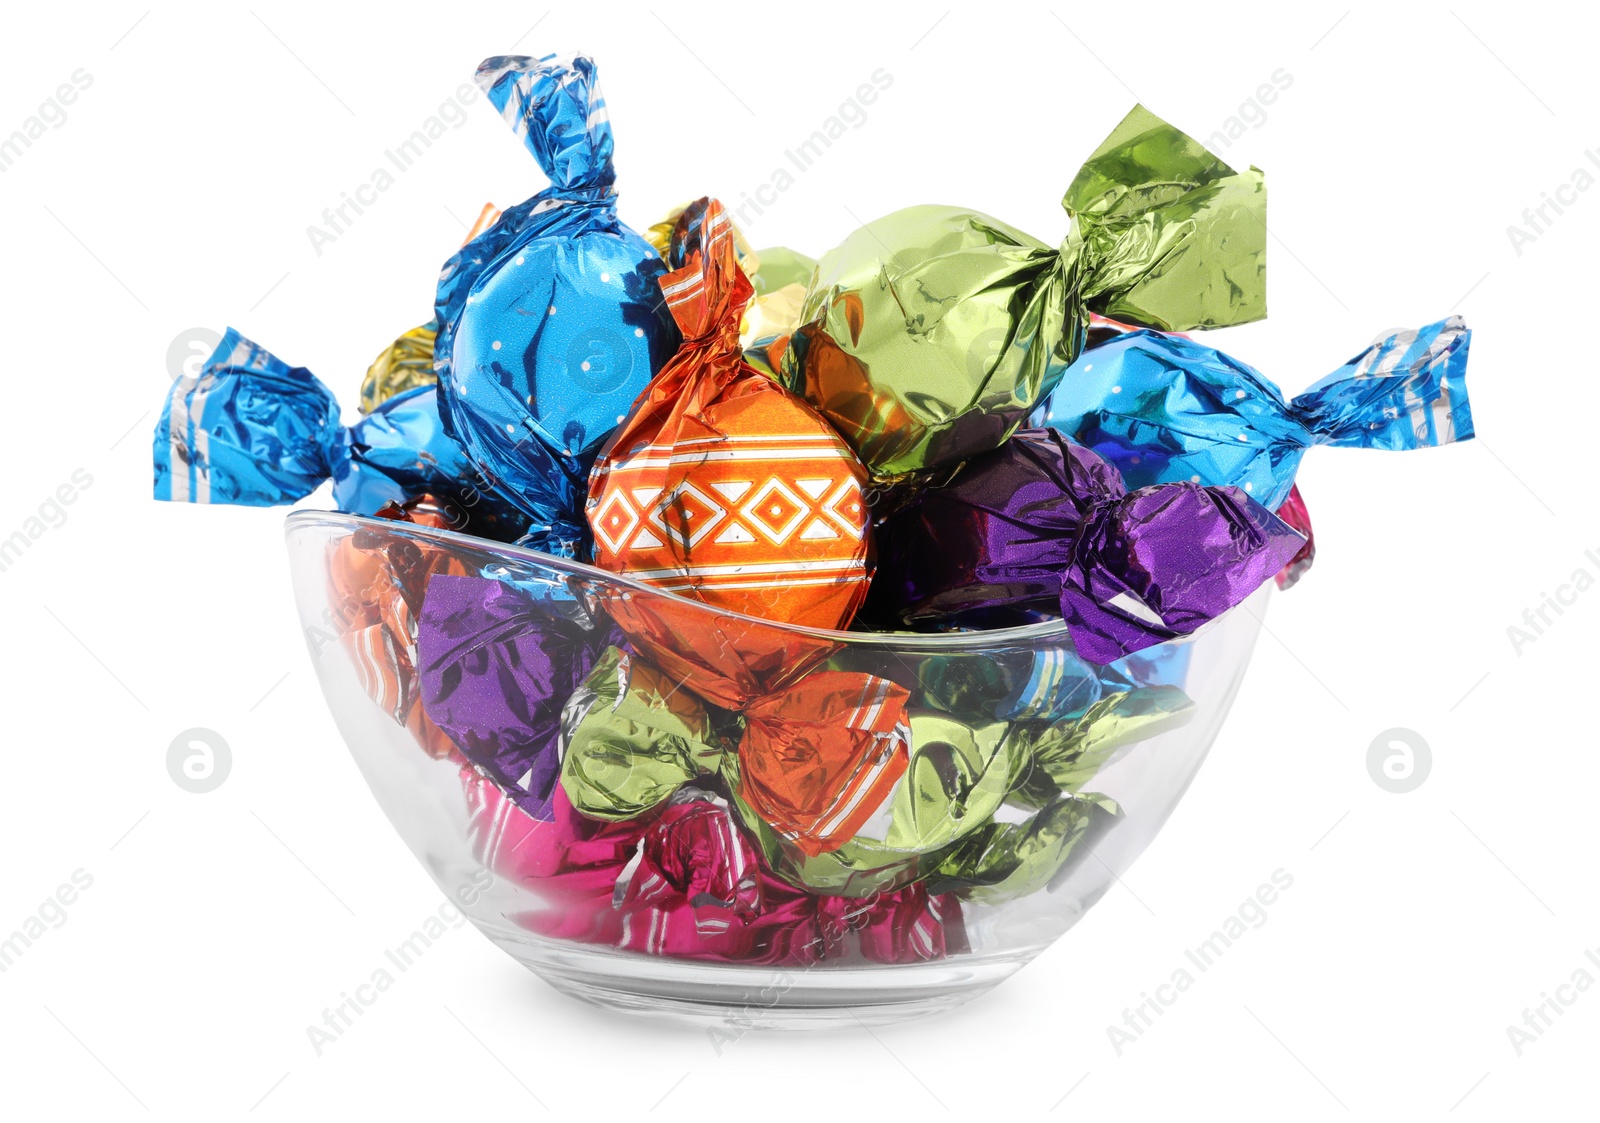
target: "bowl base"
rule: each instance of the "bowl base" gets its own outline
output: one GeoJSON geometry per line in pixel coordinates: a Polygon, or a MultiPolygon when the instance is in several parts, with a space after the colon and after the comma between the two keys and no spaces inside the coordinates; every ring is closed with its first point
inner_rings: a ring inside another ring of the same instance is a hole
{"type": "Polygon", "coordinates": [[[733,1040],[746,1031],[859,1028],[903,1022],[951,1010],[989,991],[1023,966],[1039,949],[981,960],[966,958],[926,964],[847,967],[757,967],[683,961],[501,938],[494,941],[558,991],[600,1007],[639,1016],[708,1029],[715,1042],[733,1040]]]}

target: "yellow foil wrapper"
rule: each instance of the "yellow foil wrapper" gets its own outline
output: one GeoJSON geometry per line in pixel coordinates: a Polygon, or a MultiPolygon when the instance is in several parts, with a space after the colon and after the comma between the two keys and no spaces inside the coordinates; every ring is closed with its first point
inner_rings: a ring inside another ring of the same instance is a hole
{"type": "Polygon", "coordinates": [[[740,323],[740,347],[749,349],[756,340],[788,335],[798,327],[806,293],[805,287],[800,284],[790,284],[766,295],[754,297],[747,307],[740,323]]]}
{"type": "Polygon", "coordinates": [[[411,389],[436,383],[433,364],[436,323],[431,321],[406,332],[389,345],[374,361],[368,369],[361,388],[359,407],[362,413],[370,413],[392,397],[411,389]]]}

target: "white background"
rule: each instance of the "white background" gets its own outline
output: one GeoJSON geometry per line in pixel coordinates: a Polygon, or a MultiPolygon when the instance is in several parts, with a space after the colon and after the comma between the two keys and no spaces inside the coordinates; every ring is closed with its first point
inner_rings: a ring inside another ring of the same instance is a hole
{"type": "Polygon", "coordinates": [[[1505,1032],[1600,949],[1594,645],[1600,592],[1588,591],[1519,655],[1505,630],[1581,567],[1600,577],[1592,337],[1600,190],[1590,190],[1518,255],[1505,231],[1600,148],[1592,68],[1595,19],[1540,6],[1074,5],[671,5],[628,13],[615,4],[340,7],[263,0],[262,7],[43,5],[9,13],[0,89],[0,136],[19,126],[79,67],[94,83],[0,178],[6,324],[0,538],[19,528],[79,468],[94,482],[0,579],[6,740],[0,796],[0,938],[25,921],[77,869],[94,883],[0,978],[0,1115],[286,1118],[660,1114],[816,1118],[989,1113],[1271,1119],[1572,1117],[1591,1100],[1600,990],[1586,992],[1519,1057],[1505,1032]],[[436,271],[482,203],[513,204],[546,185],[531,159],[483,100],[319,257],[305,229],[376,169],[491,53],[591,52],[612,107],[624,220],[642,229],[674,203],[708,192],[737,202],[880,67],[894,78],[867,116],[748,229],[752,242],[822,252],[862,220],[917,202],[968,204],[1053,241],[1065,230],[1058,200],[1081,160],[1137,98],[1198,137],[1211,137],[1280,68],[1293,82],[1221,156],[1267,170],[1271,320],[1213,338],[1296,393],[1384,330],[1462,312],[1476,331],[1469,383],[1481,440],[1415,455],[1318,449],[1301,471],[1321,550],[1313,573],[1273,605],[1251,674],[1209,762],[1161,836],[1087,919],[1017,978],[959,1013],[870,1035],[748,1036],[718,1053],[703,1033],[629,1022],[562,998],[470,930],[452,931],[319,1058],[305,1033],[443,901],[367,796],[323,706],[293,614],[278,511],[157,505],[150,497],[149,435],[168,382],[168,344],[188,328],[233,325],[353,399],[365,366],[390,338],[428,317],[436,271]],[[1105,1031],[1280,867],[1294,887],[1140,1039],[1116,1054],[1105,1031]],[[1432,747],[1432,772],[1412,794],[1386,793],[1367,774],[1368,745],[1393,726],[1412,728],[1432,747]],[[168,744],[195,725],[225,737],[234,768],[219,790],[195,796],[168,779],[168,744]]]}

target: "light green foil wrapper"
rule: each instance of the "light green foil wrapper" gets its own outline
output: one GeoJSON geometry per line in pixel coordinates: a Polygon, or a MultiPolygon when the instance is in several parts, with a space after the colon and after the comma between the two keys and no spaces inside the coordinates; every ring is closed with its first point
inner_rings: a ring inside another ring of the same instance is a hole
{"type": "Polygon", "coordinates": [[[948,852],[928,880],[929,893],[957,892],[966,900],[984,904],[995,904],[1037,892],[1082,858],[1122,812],[1111,798],[1098,793],[1061,797],[1023,823],[991,823],[948,852]]]}
{"type": "Polygon", "coordinates": [[[1193,715],[1193,702],[1179,687],[1163,685],[1145,687],[1105,696],[1074,722],[1060,723],[1031,738],[1034,765],[1049,778],[1054,789],[1075,794],[1107,764],[1119,750],[1181,725],[1193,715]]]}
{"type": "Polygon", "coordinates": [[[1013,741],[1026,748],[1033,768],[1009,794],[1010,806],[1039,808],[1022,822],[991,822],[943,854],[938,867],[929,874],[930,892],[958,892],[966,899],[989,905],[1036,892],[1076,865],[1121,813],[1117,803],[1103,794],[1080,791],[1122,749],[1181,725],[1193,715],[1193,703],[1180,688],[1165,685],[1139,688],[1104,696],[1077,720],[1025,729],[1013,726],[1013,741]]]}
{"type": "Polygon", "coordinates": [[[704,773],[716,772],[733,747],[715,727],[710,707],[648,663],[630,658],[614,647],[608,649],[566,706],[563,715],[561,784],[574,808],[584,815],[605,820],[629,820],[659,804],[685,783],[704,773]]]}
{"type": "Polygon", "coordinates": [[[893,213],[858,230],[821,259],[782,367],[782,378],[833,423],[881,483],[995,449],[1020,427],[1082,350],[1090,311],[1151,327],[1180,331],[1245,323],[1265,316],[1265,186],[1260,170],[1237,173],[1194,140],[1141,107],[1135,107],[1085,163],[1062,199],[1072,223],[1059,250],[989,216],[952,207],[920,206],[893,213]]]}
{"type": "MultiPolygon", "coordinates": [[[[1123,749],[1180,725],[1193,714],[1193,703],[1179,687],[1151,685],[1104,696],[1076,720],[968,723],[932,710],[910,710],[912,741],[907,771],[877,814],[851,839],[837,849],[810,857],[778,834],[735,794],[731,801],[750,835],[757,841],[769,866],[785,879],[818,892],[859,898],[893,891],[925,877],[932,892],[958,892],[970,899],[991,903],[1034,892],[1065,871],[1121,813],[1113,799],[1081,788],[1123,749]]],[[[740,789],[736,755],[729,753],[721,761],[722,775],[731,792],[740,789]]]]}
{"type": "MultiPolygon", "coordinates": [[[[971,726],[939,713],[910,712],[911,746],[907,770],[879,811],[855,836],[835,850],[809,856],[770,829],[745,805],[738,803],[739,813],[757,837],[771,865],[785,878],[834,895],[859,896],[890,892],[924,875],[939,851],[988,823],[1029,765],[1029,746],[1012,744],[1011,727],[1004,723],[971,726]]],[[[731,789],[738,790],[732,761],[723,767],[731,789]]]]}
{"type": "Polygon", "coordinates": [[[766,295],[792,284],[808,286],[817,265],[815,259],[786,247],[773,247],[754,251],[759,263],[750,279],[757,296],[766,295]]]}
{"type": "Polygon", "coordinates": [[[912,746],[907,772],[895,789],[883,842],[888,849],[929,852],[953,841],[991,819],[1029,765],[1028,747],[1010,733],[1014,727],[1002,722],[972,727],[940,713],[911,713],[912,746]]]}
{"type": "Polygon", "coordinates": [[[756,296],[747,307],[741,321],[741,342],[747,364],[780,381],[781,360],[790,336],[798,325],[805,298],[805,291],[816,268],[816,260],[784,246],[755,251],[751,256],[759,262],[750,277],[756,296]]]}

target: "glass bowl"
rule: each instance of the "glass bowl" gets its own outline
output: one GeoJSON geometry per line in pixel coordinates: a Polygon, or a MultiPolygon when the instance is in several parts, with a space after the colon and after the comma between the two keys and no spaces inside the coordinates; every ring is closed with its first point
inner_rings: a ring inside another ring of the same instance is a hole
{"type": "Polygon", "coordinates": [[[299,611],[318,677],[341,734],[384,813],[448,898],[492,941],[559,990],[603,1006],[722,1028],[881,1024],[951,1008],[1002,982],[1075,924],[1149,844],[1192,780],[1225,719],[1257,640],[1268,588],[1193,635],[1099,667],[1079,660],[1060,620],[992,631],[930,635],[833,632],[785,626],[728,613],[574,562],[413,523],[297,511],[285,528],[299,611]]]}

